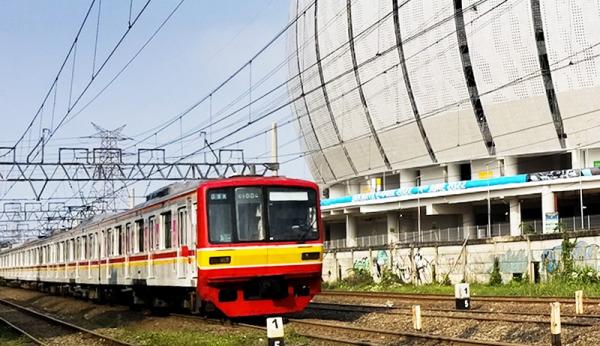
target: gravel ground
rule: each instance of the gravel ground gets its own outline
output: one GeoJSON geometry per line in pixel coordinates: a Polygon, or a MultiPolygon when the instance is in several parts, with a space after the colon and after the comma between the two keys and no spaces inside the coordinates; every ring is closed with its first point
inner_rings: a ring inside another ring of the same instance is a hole
{"type": "MultiPolygon", "coordinates": [[[[223,335],[223,344],[232,344],[228,338],[233,337],[243,340],[245,345],[266,345],[266,339],[261,336],[262,332],[240,327],[235,327],[199,320],[182,318],[175,316],[161,317],[151,316],[147,312],[133,311],[123,306],[101,305],[85,300],[68,297],[54,296],[31,290],[14,288],[0,287],[0,298],[14,301],[22,305],[28,306],[51,314],[56,317],[102,334],[120,339],[127,335],[123,340],[134,344],[147,345],[153,344],[144,335],[158,332],[171,333],[177,335],[189,332],[223,335]]],[[[292,340],[286,340],[286,345],[329,345],[333,343],[303,338],[292,338],[292,340]]],[[[64,345],[89,345],[77,340],[65,340],[64,345]]],[[[290,326],[286,326],[286,334],[294,329],[290,326]]]]}
{"type": "MultiPolygon", "coordinates": [[[[423,332],[433,334],[464,338],[530,344],[550,344],[550,324],[521,323],[492,321],[479,321],[472,319],[457,319],[423,316],[423,332]]],[[[412,323],[411,316],[407,314],[393,315],[374,312],[337,312],[318,310],[308,310],[299,317],[343,322],[350,325],[374,328],[385,330],[412,331],[412,323]]],[[[483,316],[499,316],[527,320],[546,320],[550,310],[548,304],[501,303],[479,302],[473,298],[474,309],[490,310],[495,312],[483,316]],[[501,312],[516,312],[539,313],[539,316],[497,314],[501,312]]],[[[453,309],[453,301],[422,301],[416,302],[365,297],[332,297],[318,296],[314,301],[323,303],[364,304],[371,304],[406,309],[417,303],[421,304],[422,314],[457,315],[456,313],[428,312],[427,308],[434,308],[453,309]]],[[[566,345],[600,345],[600,319],[586,319],[599,324],[591,327],[567,326],[562,326],[562,342],[566,345]]],[[[600,316],[600,307],[596,305],[588,305],[584,307],[585,314],[594,314],[600,316]]],[[[564,314],[574,313],[574,304],[562,304],[560,311],[564,314]]],[[[564,321],[573,319],[564,317],[564,321]]]]}

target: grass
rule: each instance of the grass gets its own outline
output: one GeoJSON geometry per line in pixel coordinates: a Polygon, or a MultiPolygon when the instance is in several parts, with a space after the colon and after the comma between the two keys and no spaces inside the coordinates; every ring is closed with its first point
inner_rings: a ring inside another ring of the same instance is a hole
{"type": "MultiPolygon", "coordinates": [[[[184,330],[162,330],[150,331],[146,329],[122,328],[117,331],[115,335],[117,339],[129,342],[138,345],[168,345],[176,346],[180,345],[184,346],[195,345],[235,346],[240,345],[264,345],[267,343],[266,332],[238,329],[234,332],[227,334],[212,331],[200,330],[196,331],[184,330]]],[[[310,345],[310,340],[298,335],[292,330],[286,332],[286,344],[293,345],[310,345]]]]}
{"type": "Polygon", "coordinates": [[[19,334],[14,332],[13,330],[8,327],[4,325],[0,325],[0,345],[13,346],[17,346],[26,345],[30,344],[29,340],[25,337],[19,334]]]}
{"type": "MultiPolygon", "coordinates": [[[[552,280],[546,283],[532,284],[525,282],[512,282],[503,285],[491,286],[487,284],[481,284],[475,283],[470,285],[472,296],[527,296],[538,297],[542,296],[573,297],[576,290],[583,290],[586,297],[600,297],[600,283],[583,283],[571,282],[560,280],[552,280]]],[[[353,286],[341,283],[326,285],[323,287],[335,290],[358,291],[379,291],[403,293],[416,294],[439,294],[454,295],[454,285],[446,286],[438,284],[417,285],[407,284],[399,284],[381,285],[373,283],[365,283],[353,286]]]]}

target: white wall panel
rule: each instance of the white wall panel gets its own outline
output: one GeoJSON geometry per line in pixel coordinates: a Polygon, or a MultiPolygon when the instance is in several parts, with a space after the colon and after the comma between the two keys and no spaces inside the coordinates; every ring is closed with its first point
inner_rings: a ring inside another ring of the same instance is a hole
{"type": "Polygon", "coordinates": [[[323,151],[327,157],[334,172],[338,180],[353,177],[354,173],[343,150],[342,146],[338,144],[339,145],[324,148],[323,151]]]}
{"type": "MultiPolygon", "coordinates": [[[[464,19],[471,61],[481,102],[499,156],[528,154],[560,149],[541,75],[529,0],[488,0],[465,12],[464,19]]],[[[471,104],[466,84],[457,39],[452,0],[411,0],[399,8],[400,24],[408,73],[423,124],[439,162],[449,162],[484,159],[488,156],[471,104]],[[426,28],[440,21],[444,22],[425,32],[426,28]]],[[[600,55],[600,0],[540,0],[545,39],[554,86],[566,133],[568,147],[591,145],[599,147],[597,134],[600,128],[600,61],[595,55],[600,55]]],[[[341,138],[360,175],[385,169],[381,156],[372,137],[359,95],[349,48],[346,1],[318,0],[319,43],[325,81],[332,81],[326,87],[341,138]]],[[[392,51],[359,68],[359,73],[370,114],[385,152],[394,169],[425,167],[431,163],[414,119],[401,69],[395,67],[372,81],[368,80],[399,62],[398,51],[392,51]]],[[[319,149],[318,138],[337,180],[345,180],[354,176],[332,123],[321,89],[292,105],[292,110],[299,118],[298,131],[302,133],[302,149],[313,152],[306,161],[314,175],[324,174],[324,181],[331,182],[333,175],[319,149]],[[307,104],[312,118],[312,128],[307,115],[307,104]]],[[[355,49],[358,65],[396,45],[393,16],[389,15],[378,27],[355,39],[355,49]]],[[[357,35],[393,9],[391,0],[352,0],[353,32],[357,35]]],[[[298,23],[299,55],[300,67],[304,69],[316,63],[314,33],[314,7],[298,23]]],[[[321,85],[316,65],[302,73],[305,92],[321,85]]],[[[290,98],[301,94],[299,80],[295,78],[288,83],[290,98]]],[[[295,25],[288,35],[288,52],[296,50],[295,25]]],[[[298,59],[289,62],[290,76],[298,72],[298,59]]],[[[463,7],[471,6],[477,0],[463,0],[463,7]]],[[[290,13],[295,16],[296,2],[292,1],[290,13]]],[[[305,7],[309,0],[301,0],[300,7],[305,7]]]]}
{"type": "Polygon", "coordinates": [[[371,136],[365,136],[367,137],[356,139],[351,141],[345,142],[346,147],[358,171],[365,173],[374,169],[376,169],[380,171],[385,169],[385,166],[381,158],[381,156],[374,141],[371,136]]]}
{"type": "Polygon", "coordinates": [[[431,164],[431,160],[424,144],[418,128],[415,122],[409,122],[398,126],[391,127],[387,129],[379,131],[379,137],[382,143],[387,149],[386,153],[388,156],[393,169],[398,169],[421,166],[431,164]]]}
{"type": "Polygon", "coordinates": [[[411,80],[416,102],[420,112],[425,130],[439,162],[449,162],[459,160],[465,157],[488,155],[472,109],[459,54],[454,20],[444,20],[448,18],[453,18],[454,12],[452,1],[411,1],[400,10],[400,19],[408,73],[411,80]],[[451,106],[459,101],[463,101],[460,106],[451,106]],[[431,25],[441,23],[430,30],[431,25]]]}
{"type": "Polygon", "coordinates": [[[600,131],[600,68],[600,12],[600,1],[583,1],[566,0],[562,1],[541,1],[541,7],[549,61],[551,67],[553,80],[567,138],[567,142],[570,147],[585,146],[591,143],[598,145],[598,131],[600,131]]]}
{"type": "MultiPolygon", "coordinates": [[[[327,147],[335,144],[339,142],[329,114],[322,89],[317,63],[314,33],[314,5],[298,21],[298,28],[302,28],[301,33],[298,34],[298,45],[300,60],[300,67],[302,71],[302,78],[306,95],[306,99],[317,138],[318,137],[322,147],[327,147]]],[[[304,8],[307,1],[301,1],[301,8],[304,8]]]]}
{"type": "MultiPolygon", "coordinates": [[[[496,144],[496,152],[503,155],[537,151],[556,150],[560,148],[539,69],[538,55],[531,16],[530,1],[515,0],[502,4],[500,0],[492,0],[478,6],[478,11],[465,11],[465,24],[473,68],[483,108],[493,137],[496,144]],[[510,83],[527,76],[537,76],[517,83],[510,83]],[[481,14],[489,11],[495,9],[483,18],[481,14]]],[[[469,0],[469,5],[476,0],[469,0]]]]}

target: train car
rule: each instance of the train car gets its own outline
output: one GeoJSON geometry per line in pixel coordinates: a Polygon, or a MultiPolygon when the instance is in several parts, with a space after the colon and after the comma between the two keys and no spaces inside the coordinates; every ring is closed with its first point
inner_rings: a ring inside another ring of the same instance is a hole
{"type": "Polygon", "coordinates": [[[315,294],[320,292],[323,237],[318,188],[313,182],[281,177],[237,177],[233,178],[171,185],[149,195],[146,202],[122,213],[96,216],[73,229],[27,243],[0,253],[0,277],[3,281],[35,287],[53,293],[68,293],[96,300],[118,299],[136,305],[145,305],[155,308],[187,308],[194,312],[217,310],[230,317],[284,314],[303,310],[315,294]]]}

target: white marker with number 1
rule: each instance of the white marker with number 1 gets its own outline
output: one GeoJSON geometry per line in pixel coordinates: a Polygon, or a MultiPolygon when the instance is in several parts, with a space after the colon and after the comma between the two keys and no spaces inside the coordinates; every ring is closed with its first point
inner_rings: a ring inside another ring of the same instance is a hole
{"type": "Polygon", "coordinates": [[[270,346],[284,346],[284,330],[283,321],[281,317],[275,317],[271,318],[267,318],[266,322],[267,330],[267,336],[270,346]]]}

